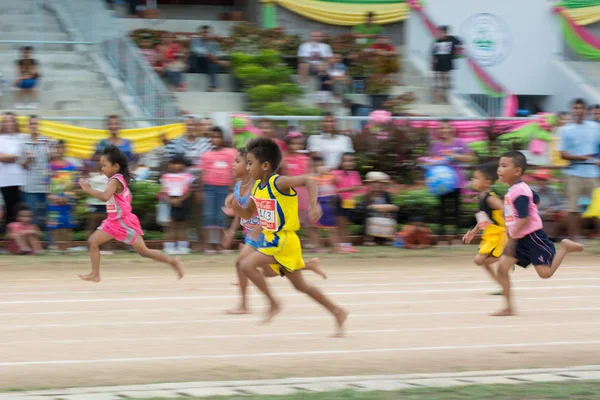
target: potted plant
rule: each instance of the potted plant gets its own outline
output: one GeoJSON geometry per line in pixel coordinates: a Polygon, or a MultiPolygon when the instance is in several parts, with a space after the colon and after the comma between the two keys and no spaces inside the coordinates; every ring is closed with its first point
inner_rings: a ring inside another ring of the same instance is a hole
{"type": "Polygon", "coordinates": [[[395,86],[395,81],[387,75],[383,74],[374,74],[366,79],[365,84],[365,93],[369,95],[371,99],[372,106],[375,110],[379,110],[384,108],[384,103],[388,100],[391,89],[395,86]]]}

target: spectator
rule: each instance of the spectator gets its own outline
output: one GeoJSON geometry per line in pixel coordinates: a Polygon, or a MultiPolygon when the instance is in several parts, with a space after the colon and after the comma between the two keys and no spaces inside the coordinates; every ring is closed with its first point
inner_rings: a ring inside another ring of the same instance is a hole
{"type": "Polygon", "coordinates": [[[538,195],[540,199],[538,207],[538,212],[543,221],[544,229],[550,239],[555,240],[559,238],[560,231],[564,228],[566,224],[564,208],[564,202],[559,193],[548,184],[552,174],[549,170],[541,169],[536,171],[532,174],[535,181],[534,190],[538,195]]]}
{"type": "Polygon", "coordinates": [[[39,71],[39,64],[37,60],[32,58],[31,57],[33,49],[30,45],[22,48],[22,58],[17,61],[17,80],[15,81],[15,85],[18,90],[16,94],[16,100],[15,108],[19,109],[22,108],[36,109],[38,107],[38,103],[36,89],[37,82],[40,76],[39,71]]]}
{"type": "MultiPolygon", "coordinates": [[[[326,166],[325,161],[321,156],[316,155],[311,158],[311,176],[317,181],[318,189],[318,198],[319,204],[322,210],[322,215],[316,227],[326,230],[326,235],[333,252],[337,252],[339,244],[336,229],[336,206],[337,198],[335,184],[335,178],[331,169],[326,166]]],[[[316,244],[318,252],[319,243],[316,244]]]]}
{"type": "Polygon", "coordinates": [[[158,53],[153,42],[150,34],[146,34],[141,37],[140,46],[140,51],[144,58],[148,63],[154,70],[155,72],[160,73],[162,69],[158,65],[158,53]]]}
{"type": "Polygon", "coordinates": [[[355,170],[356,166],[355,155],[352,153],[347,153],[342,156],[339,170],[334,171],[336,189],[338,198],[337,203],[336,219],[340,243],[339,250],[343,253],[354,253],[358,251],[351,243],[349,237],[349,225],[356,208],[356,203],[355,196],[362,190],[362,182],[359,173],[355,170]]]}
{"type": "Polygon", "coordinates": [[[258,121],[257,126],[262,133],[264,137],[271,139],[277,143],[281,150],[284,155],[287,151],[287,147],[285,142],[277,137],[277,132],[273,123],[271,120],[265,119],[263,118],[258,121]]]}
{"type": "Polygon", "coordinates": [[[585,120],[586,108],[585,100],[577,99],[572,102],[573,121],[562,128],[560,133],[561,137],[560,149],[562,158],[571,164],[562,171],[566,178],[565,185],[567,201],[568,220],[568,231],[570,240],[579,238],[581,224],[579,204],[581,197],[591,198],[593,190],[600,186],[600,170],[597,159],[600,148],[600,125],[596,122],[585,120]]]}
{"type": "Polygon", "coordinates": [[[48,173],[50,157],[50,145],[48,140],[44,138],[40,138],[38,130],[38,118],[32,115],[29,119],[29,125],[30,137],[28,141],[24,142],[22,149],[21,163],[25,171],[24,200],[33,214],[33,223],[42,229],[45,227],[46,203],[46,199],[48,191],[48,181],[47,177],[48,173]]]}
{"type": "Polygon", "coordinates": [[[399,69],[398,57],[399,57],[398,51],[394,45],[390,41],[389,35],[378,35],[376,41],[371,47],[372,51],[376,58],[376,72],[382,74],[389,74],[398,73],[399,69]]]}
{"type": "Polygon", "coordinates": [[[167,143],[164,148],[163,155],[163,163],[169,163],[175,157],[180,155],[184,157],[187,165],[195,169],[199,161],[201,155],[206,152],[211,150],[213,146],[210,139],[204,136],[199,135],[196,118],[190,116],[185,117],[186,131],[183,135],[167,143]]]}
{"type": "Polygon", "coordinates": [[[312,32],[310,35],[310,40],[304,43],[299,47],[298,52],[299,66],[300,82],[303,86],[307,83],[309,74],[316,75],[317,71],[317,66],[326,63],[327,59],[333,56],[331,48],[329,45],[321,42],[323,36],[318,32],[312,32]]]}
{"type": "Polygon", "coordinates": [[[343,153],[354,153],[353,144],[351,138],[337,133],[336,120],[329,112],[323,117],[322,128],[322,133],[318,135],[313,135],[308,138],[307,147],[312,156],[319,155],[323,157],[326,165],[329,169],[333,170],[338,168],[341,162],[343,153]]]}
{"type": "Polygon", "coordinates": [[[439,136],[438,140],[432,143],[429,152],[431,156],[446,158],[450,166],[454,169],[458,176],[459,180],[458,187],[450,193],[440,196],[439,234],[443,235],[445,232],[446,221],[448,216],[453,215],[457,228],[460,227],[460,200],[461,191],[464,187],[466,182],[466,175],[462,164],[472,162],[473,158],[471,150],[461,139],[455,137],[453,128],[449,120],[442,120],[439,129],[439,136]]]}
{"type": "Polygon", "coordinates": [[[109,145],[114,145],[122,151],[123,151],[130,161],[133,161],[135,157],[133,152],[133,148],[132,144],[129,140],[119,137],[121,126],[121,121],[119,116],[115,115],[109,115],[106,119],[106,126],[110,136],[109,138],[101,140],[98,144],[96,148],[96,153],[102,153],[105,147],[109,145]]]}
{"type": "Polygon", "coordinates": [[[560,154],[561,142],[561,133],[565,126],[572,122],[570,113],[566,112],[558,112],[558,118],[555,133],[552,138],[552,142],[550,143],[551,161],[551,165],[559,166],[564,167],[569,165],[569,162],[563,159],[560,154]]]}
{"type": "Polygon", "coordinates": [[[375,13],[371,12],[367,12],[366,19],[365,23],[358,25],[353,28],[353,33],[356,39],[357,43],[367,47],[371,46],[375,42],[375,37],[383,32],[383,28],[379,25],[375,23],[375,13]]]}
{"type": "Polygon", "coordinates": [[[16,255],[31,254],[39,254],[43,252],[43,248],[40,240],[42,236],[40,229],[36,225],[32,223],[33,219],[33,215],[32,211],[28,209],[26,205],[20,205],[18,210],[16,222],[11,222],[7,227],[7,236],[10,241],[8,242],[7,250],[16,255]]]}
{"type": "Polygon", "coordinates": [[[183,80],[183,73],[187,68],[187,64],[181,46],[175,42],[176,36],[170,32],[164,32],[161,39],[161,43],[157,47],[157,59],[155,71],[162,75],[165,79],[179,90],[185,90],[186,85],[183,80]]]}
{"type": "Polygon", "coordinates": [[[352,82],[351,78],[347,75],[347,68],[343,61],[341,55],[335,54],[329,61],[329,65],[328,72],[330,83],[330,89],[334,96],[339,99],[340,98],[349,91],[350,86],[352,82]]]}
{"type": "Polygon", "coordinates": [[[68,244],[72,239],[72,229],[76,226],[74,213],[77,202],[76,190],[77,172],[77,167],[65,159],[66,148],[66,144],[64,140],[60,140],[52,157],[50,164],[50,173],[49,190],[47,210],[47,226],[50,231],[53,245],[57,246],[58,250],[63,252],[67,250],[68,244]]]}
{"type": "Polygon", "coordinates": [[[365,245],[372,246],[376,244],[375,239],[380,238],[386,240],[392,239],[396,230],[396,214],[398,211],[398,207],[392,203],[391,195],[384,189],[390,182],[389,176],[381,172],[372,171],[368,173],[365,180],[368,184],[368,191],[363,206],[366,212],[365,228],[366,230],[365,245]]]}
{"type": "Polygon", "coordinates": [[[236,150],[225,146],[223,131],[218,127],[211,128],[211,137],[213,148],[211,151],[206,152],[201,156],[199,165],[203,172],[201,180],[203,185],[204,211],[203,219],[206,249],[205,247],[205,254],[215,254],[219,247],[222,240],[221,235],[222,231],[227,227],[225,216],[221,209],[225,203],[225,200],[234,182],[234,177],[232,171],[232,165],[237,154],[236,150]]]}
{"type": "Polygon", "coordinates": [[[319,89],[315,92],[315,96],[314,101],[317,107],[323,109],[327,110],[329,107],[329,105],[332,101],[332,94],[331,89],[332,83],[332,79],[329,74],[326,64],[320,64],[316,66],[316,75],[319,81],[319,89]]]}
{"type": "Polygon", "coordinates": [[[591,107],[591,114],[592,120],[598,123],[600,123],[600,104],[597,104],[591,107]]]}
{"type": "Polygon", "coordinates": [[[440,26],[441,35],[434,44],[432,54],[432,60],[434,75],[434,89],[433,93],[434,101],[443,102],[447,102],[447,92],[450,87],[450,72],[454,69],[453,60],[457,55],[461,45],[461,41],[457,38],[449,34],[449,28],[446,26],[440,26]]]}
{"type": "Polygon", "coordinates": [[[4,218],[4,227],[16,220],[17,208],[22,198],[20,187],[25,184],[25,174],[22,165],[18,162],[22,154],[23,136],[20,131],[15,115],[10,112],[4,113],[0,133],[0,187],[4,202],[5,207],[4,218]]]}
{"type": "Polygon", "coordinates": [[[192,71],[203,73],[207,74],[209,79],[209,91],[216,91],[218,87],[217,77],[220,67],[225,62],[221,60],[222,54],[219,45],[211,31],[211,27],[205,25],[199,29],[200,35],[192,38],[190,45],[192,54],[190,61],[192,71]]]}

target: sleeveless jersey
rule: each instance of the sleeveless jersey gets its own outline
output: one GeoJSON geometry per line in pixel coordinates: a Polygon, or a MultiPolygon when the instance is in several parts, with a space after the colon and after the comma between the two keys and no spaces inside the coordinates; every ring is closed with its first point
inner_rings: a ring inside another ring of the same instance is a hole
{"type": "MultiPolygon", "coordinates": [[[[251,197],[252,189],[246,196],[242,197],[240,196],[241,181],[238,181],[234,188],[234,194],[235,198],[242,207],[247,207],[251,197]]],[[[255,229],[256,227],[261,225],[260,219],[257,214],[249,219],[240,218],[240,222],[241,226],[247,229],[255,229]]]]}
{"type": "Polygon", "coordinates": [[[115,193],[106,203],[106,209],[109,220],[115,220],[127,217],[132,214],[132,205],[131,207],[132,195],[124,178],[120,173],[112,176],[109,180],[115,179],[123,185],[123,191],[119,194],[115,193]]]}
{"type": "Polygon", "coordinates": [[[252,192],[252,195],[264,233],[273,233],[283,231],[296,231],[300,229],[300,225],[298,211],[298,200],[296,191],[292,188],[287,193],[281,192],[277,186],[277,180],[280,176],[276,174],[269,178],[263,187],[260,180],[255,182],[252,192]]]}
{"type": "Polygon", "coordinates": [[[505,227],[504,217],[502,209],[493,209],[488,205],[487,201],[489,197],[499,198],[500,197],[493,192],[489,192],[479,201],[479,210],[486,213],[491,222],[503,228],[505,227]]]}

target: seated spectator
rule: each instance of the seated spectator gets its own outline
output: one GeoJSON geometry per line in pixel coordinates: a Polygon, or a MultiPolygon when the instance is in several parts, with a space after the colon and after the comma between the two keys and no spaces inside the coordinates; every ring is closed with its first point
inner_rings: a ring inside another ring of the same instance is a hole
{"type": "Polygon", "coordinates": [[[319,81],[319,88],[314,94],[314,102],[317,107],[324,109],[328,109],[329,105],[332,101],[333,98],[331,88],[332,84],[332,80],[325,64],[319,64],[315,67],[316,69],[316,75],[319,81]]]}
{"type": "Polygon", "coordinates": [[[22,58],[17,61],[17,74],[18,78],[15,82],[15,86],[18,90],[16,94],[16,99],[15,108],[19,109],[22,108],[36,109],[38,106],[37,94],[36,89],[37,82],[40,76],[39,71],[39,65],[36,59],[31,58],[33,47],[27,46],[22,48],[22,58]]]}
{"type": "Polygon", "coordinates": [[[25,205],[20,205],[17,214],[17,221],[7,225],[7,235],[9,242],[6,249],[13,254],[17,255],[30,254],[39,254],[43,252],[43,248],[40,240],[42,236],[42,233],[38,227],[32,223],[33,219],[33,212],[25,205]]]}
{"type": "Polygon", "coordinates": [[[397,73],[399,70],[398,56],[399,57],[398,51],[395,46],[391,42],[389,36],[385,35],[378,35],[376,41],[371,47],[372,51],[376,58],[376,72],[382,74],[388,74],[397,73]]]}
{"type": "Polygon", "coordinates": [[[181,46],[175,42],[176,35],[170,32],[164,32],[160,43],[157,47],[157,60],[155,70],[161,75],[166,78],[168,82],[175,86],[180,90],[185,89],[185,86],[183,82],[183,73],[187,68],[187,66],[182,69],[181,64],[183,62],[183,54],[181,46]]]}
{"type": "Polygon", "coordinates": [[[566,227],[566,213],[564,209],[566,205],[564,200],[560,194],[554,189],[547,184],[551,178],[551,174],[549,170],[542,169],[534,172],[532,177],[536,180],[533,188],[540,198],[538,208],[538,212],[542,219],[544,226],[544,230],[550,239],[558,239],[561,233],[566,227]]]}
{"type": "Polygon", "coordinates": [[[401,234],[404,240],[404,247],[411,249],[422,249],[431,246],[432,242],[432,233],[430,229],[426,227],[421,218],[413,218],[413,221],[404,227],[401,234]]]}
{"type": "Polygon", "coordinates": [[[220,47],[213,34],[210,26],[203,26],[199,29],[200,35],[192,38],[190,45],[191,49],[190,64],[190,69],[195,72],[204,73],[208,75],[209,79],[209,91],[216,91],[218,86],[217,81],[217,74],[220,67],[226,63],[222,59],[220,47]]]}
{"type": "Polygon", "coordinates": [[[362,45],[366,47],[370,46],[375,42],[375,37],[383,32],[383,28],[379,25],[375,23],[375,13],[370,12],[366,14],[366,19],[365,23],[358,25],[353,28],[353,33],[357,43],[362,45]]]}
{"type": "Polygon", "coordinates": [[[323,36],[318,32],[312,32],[310,35],[310,40],[304,43],[299,47],[298,52],[299,65],[300,83],[305,86],[308,80],[309,74],[316,75],[318,66],[325,63],[327,59],[333,56],[331,48],[329,45],[321,42],[323,36]]]}
{"type": "Polygon", "coordinates": [[[339,99],[340,98],[349,91],[352,80],[348,75],[346,66],[343,62],[342,56],[336,53],[329,61],[328,73],[330,80],[331,91],[334,96],[339,99]]]}
{"type": "Polygon", "coordinates": [[[142,36],[140,44],[140,51],[144,58],[148,63],[155,71],[159,73],[160,67],[157,66],[158,60],[158,53],[152,40],[150,34],[145,34],[147,35],[142,36]]]}
{"type": "Polygon", "coordinates": [[[175,54],[175,59],[164,67],[164,71],[163,75],[167,81],[169,83],[176,88],[177,91],[185,91],[187,88],[187,84],[184,79],[185,75],[184,74],[188,67],[187,62],[187,57],[184,52],[179,52],[175,54]]]}
{"type": "Polygon", "coordinates": [[[366,212],[366,219],[365,226],[366,230],[365,245],[372,246],[376,244],[375,240],[391,241],[396,233],[396,217],[399,207],[393,204],[391,197],[385,190],[386,185],[390,184],[390,178],[386,173],[372,171],[367,174],[365,182],[368,183],[368,191],[363,206],[366,212]]]}

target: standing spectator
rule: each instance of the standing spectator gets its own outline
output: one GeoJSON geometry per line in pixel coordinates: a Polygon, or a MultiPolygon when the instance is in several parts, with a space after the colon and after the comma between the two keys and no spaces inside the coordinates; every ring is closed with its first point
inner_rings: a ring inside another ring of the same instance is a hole
{"type": "Polygon", "coordinates": [[[265,119],[260,119],[258,122],[258,128],[262,133],[264,137],[271,139],[277,143],[281,150],[284,155],[287,151],[287,147],[285,142],[277,137],[277,132],[275,128],[274,124],[271,120],[265,119]]]}
{"type": "Polygon", "coordinates": [[[433,46],[432,56],[432,60],[434,75],[434,89],[433,93],[434,101],[443,102],[447,102],[447,92],[450,87],[451,80],[450,73],[454,69],[453,62],[461,46],[461,41],[457,38],[449,34],[449,29],[446,25],[440,27],[441,36],[436,41],[433,46]]]}
{"type": "Polygon", "coordinates": [[[460,228],[460,201],[461,189],[463,189],[466,183],[466,175],[462,164],[472,162],[473,156],[471,150],[462,140],[454,136],[454,130],[449,120],[446,119],[441,121],[439,129],[439,138],[431,144],[429,152],[431,156],[446,158],[449,164],[455,171],[459,179],[458,187],[451,192],[439,197],[440,202],[439,233],[441,235],[445,234],[446,221],[448,216],[454,216],[456,227],[460,228]]]}
{"type": "Polygon", "coordinates": [[[560,237],[560,232],[566,223],[564,208],[564,202],[559,193],[548,184],[551,178],[551,171],[544,169],[534,171],[533,176],[535,180],[534,190],[538,195],[540,199],[538,207],[538,212],[543,221],[544,229],[550,239],[555,240],[560,237]]]}
{"type": "Polygon", "coordinates": [[[8,244],[7,248],[11,253],[16,255],[33,254],[39,254],[43,252],[43,248],[40,240],[42,235],[40,229],[33,223],[33,213],[28,209],[26,205],[21,205],[18,210],[16,222],[11,222],[7,227],[7,236],[10,241],[8,244]]]}
{"type": "Polygon", "coordinates": [[[309,74],[315,75],[317,71],[317,66],[325,63],[327,59],[333,56],[331,48],[329,45],[321,42],[322,36],[320,32],[312,32],[310,35],[310,40],[304,43],[299,47],[298,52],[299,66],[300,82],[303,86],[307,83],[309,74]]]}
{"type": "Polygon", "coordinates": [[[119,137],[119,133],[121,128],[121,121],[119,116],[115,115],[109,115],[106,119],[106,127],[111,137],[101,140],[98,144],[96,148],[96,153],[102,153],[105,148],[109,145],[114,145],[122,151],[128,158],[131,162],[135,158],[134,156],[132,143],[129,140],[119,137]]]}
{"type": "Polygon", "coordinates": [[[4,227],[16,220],[17,207],[22,197],[20,188],[25,184],[25,174],[22,165],[18,162],[22,154],[23,136],[20,131],[15,115],[10,112],[4,113],[0,133],[0,187],[5,206],[4,227]]]}
{"type": "Polygon", "coordinates": [[[600,186],[600,169],[598,165],[598,154],[600,150],[600,126],[597,122],[585,120],[586,104],[583,99],[575,99],[572,104],[572,109],[574,121],[561,128],[561,138],[560,149],[562,159],[570,162],[570,166],[566,167],[563,172],[566,177],[565,186],[566,190],[568,218],[567,217],[569,238],[573,240],[579,238],[581,225],[579,198],[586,197],[591,198],[593,191],[600,186]]]}
{"type": "Polygon", "coordinates": [[[221,50],[219,45],[211,31],[211,27],[204,25],[199,30],[199,36],[193,37],[190,44],[192,56],[190,58],[191,69],[194,71],[207,74],[209,79],[209,91],[216,91],[218,87],[217,76],[220,67],[223,63],[221,50]]]}
{"type": "Polygon", "coordinates": [[[203,185],[204,211],[203,219],[206,249],[204,250],[208,254],[215,254],[219,247],[222,240],[221,235],[222,231],[226,228],[226,216],[221,210],[230,191],[234,183],[234,177],[232,171],[232,166],[237,153],[234,148],[225,147],[223,131],[218,127],[211,128],[211,137],[213,148],[211,151],[206,152],[201,156],[199,165],[202,170],[202,176],[201,180],[203,185]]]}
{"type": "Polygon", "coordinates": [[[598,123],[600,123],[600,104],[597,104],[591,107],[591,116],[592,120],[598,123]]]}
{"type": "Polygon", "coordinates": [[[201,119],[198,123],[198,136],[201,137],[206,138],[210,140],[210,132],[214,124],[213,120],[210,118],[206,117],[201,119]]]}
{"type": "Polygon", "coordinates": [[[327,113],[323,118],[322,127],[322,133],[318,135],[313,135],[308,138],[307,147],[312,156],[317,155],[321,155],[325,161],[326,166],[332,170],[337,169],[341,162],[343,153],[354,153],[353,143],[350,137],[343,135],[339,135],[337,132],[336,120],[331,113],[327,113]]]}
{"type": "Polygon", "coordinates": [[[48,229],[51,233],[52,243],[57,246],[59,251],[66,251],[68,242],[72,241],[72,229],[76,227],[74,214],[77,198],[75,192],[76,188],[77,174],[77,167],[65,159],[66,148],[66,144],[64,140],[60,140],[52,157],[50,164],[50,173],[49,190],[47,210],[47,225],[48,229]]]}
{"type": "Polygon", "coordinates": [[[354,253],[358,251],[351,243],[349,237],[349,225],[356,208],[355,194],[356,196],[362,188],[362,182],[359,173],[355,170],[356,166],[355,155],[352,153],[347,153],[343,155],[339,170],[334,171],[336,191],[338,196],[336,218],[339,235],[340,244],[339,251],[345,253],[354,253]]]}
{"type": "Polygon", "coordinates": [[[399,57],[398,51],[395,46],[391,42],[389,36],[385,35],[378,35],[376,41],[371,47],[372,51],[376,58],[376,67],[377,73],[384,74],[393,74],[399,71],[398,57],[399,57]]]}
{"type": "Polygon", "coordinates": [[[22,164],[25,171],[24,200],[33,214],[34,224],[42,229],[45,227],[46,203],[46,198],[48,191],[48,175],[50,156],[50,150],[49,141],[44,138],[40,138],[38,130],[38,118],[32,115],[29,119],[29,125],[30,137],[28,141],[24,142],[22,149],[22,164]]]}
{"type": "Polygon", "coordinates": [[[357,43],[362,45],[366,47],[371,46],[374,42],[376,37],[383,32],[383,27],[375,23],[375,12],[367,12],[366,19],[365,23],[358,25],[353,28],[353,33],[357,43]]]}
{"type": "Polygon", "coordinates": [[[320,64],[316,66],[316,75],[319,82],[319,89],[315,93],[314,104],[319,108],[326,110],[329,108],[329,105],[332,101],[332,93],[331,89],[332,83],[332,79],[329,74],[326,64],[320,64]]]}
{"type": "Polygon", "coordinates": [[[16,94],[16,101],[15,108],[19,109],[22,108],[36,109],[38,105],[36,88],[37,82],[40,76],[39,71],[39,64],[37,60],[32,58],[31,57],[33,49],[30,45],[22,48],[22,58],[17,61],[17,80],[15,81],[15,85],[18,90],[16,94]]]}
{"type": "Polygon", "coordinates": [[[180,137],[168,142],[165,146],[163,152],[163,162],[168,163],[175,157],[179,155],[183,156],[186,162],[186,164],[195,168],[199,161],[200,156],[204,153],[211,150],[213,146],[211,140],[204,136],[199,135],[199,127],[196,120],[193,116],[187,116],[184,121],[186,125],[186,132],[180,137]]]}

